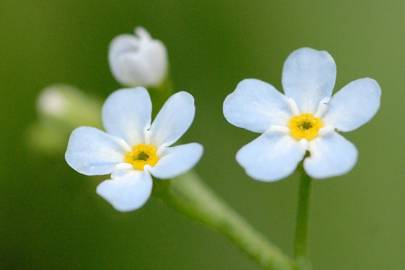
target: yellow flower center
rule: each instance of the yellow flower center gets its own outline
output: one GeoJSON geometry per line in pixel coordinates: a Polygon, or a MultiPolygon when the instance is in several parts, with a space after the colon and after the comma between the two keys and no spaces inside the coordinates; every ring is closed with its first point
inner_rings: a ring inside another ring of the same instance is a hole
{"type": "Polygon", "coordinates": [[[305,139],[310,140],[311,140],[318,136],[319,130],[323,127],[323,123],[321,119],[309,113],[306,113],[295,116],[293,116],[289,121],[290,135],[297,140],[305,139]]]}
{"type": "Polygon", "coordinates": [[[136,170],[143,170],[145,165],[149,165],[153,167],[157,162],[158,162],[159,158],[157,154],[157,150],[155,146],[148,144],[139,144],[135,146],[134,146],[131,152],[128,152],[125,156],[124,161],[132,165],[136,170]]]}

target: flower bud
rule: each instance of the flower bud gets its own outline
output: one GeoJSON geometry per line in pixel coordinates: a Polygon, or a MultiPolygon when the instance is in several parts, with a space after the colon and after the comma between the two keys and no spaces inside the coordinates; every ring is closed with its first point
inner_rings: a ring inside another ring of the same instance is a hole
{"type": "Polygon", "coordinates": [[[39,112],[45,115],[49,115],[55,117],[59,117],[65,114],[66,112],[66,100],[62,92],[56,87],[52,86],[45,89],[42,92],[39,96],[37,102],[37,107],[39,112]]]}
{"type": "Polygon", "coordinates": [[[128,86],[148,86],[157,87],[162,83],[166,76],[168,63],[166,47],[164,45],[161,41],[153,39],[147,31],[141,27],[135,28],[135,35],[127,35],[129,34],[120,35],[113,39],[110,45],[109,52],[109,60],[110,68],[114,77],[122,84],[128,86]]]}
{"type": "Polygon", "coordinates": [[[101,104],[99,100],[87,94],[75,87],[63,84],[55,84],[47,87],[40,92],[37,101],[38,118],[27,130],[26,138],[28,145],[32,150],[51,155],[56,154],[60,155],[65,149],[68,138],[72,130],[78,126],[94,126],[101,127],[101,121],[99,113],[101,109],[101,104]]]}
{"type": "Polygon", "coordinates": [[[80,124],[85,124],[89,125],[91,124],[98,125],[100,121],[98,114],[101,106],[100,102],[92,97],[87,95],[75,87],[68,85],[60,84],[56,84],[47,87],[41,91],[37,101],[37,108],[40,118],[47,121],[50,120],[61,125],[73,128],[80,124]]]}

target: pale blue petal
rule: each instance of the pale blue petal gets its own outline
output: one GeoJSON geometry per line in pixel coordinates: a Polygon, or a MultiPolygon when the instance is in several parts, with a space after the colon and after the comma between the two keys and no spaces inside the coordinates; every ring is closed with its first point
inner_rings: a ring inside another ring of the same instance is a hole
{"type": "Polygon", "coordinates": [[[124,176],[108,180],[102,181],[97,188],[97,193],[111,204],[115,209],[119,211],[124,212],[135,210],[143,206],[151,195],[152,187],[152,181],[151,177],[147,172],[135,171],[134,172],[127,174],[124,176]]]}
{"type": "Polygon", "coordinates": [[[306,150],[304,146],[292,138],[288,135],[281,133],[273,133],[267,134],[265,133],[250,143],[241,148],[237,154],[236,158],[238,162],[246,171],[248,175],[257,180],[270,182],[271,181],[276,181],[286,177],[293,173],[299,163],[303,158],[306,150]]]}
{"type": "Polygon", "coordinates": [[[321,136],[311,141],[309,147],[310,155],[311,156],[305,159],[304,164],[305,171],[313,178],[319,179],[342,175],[350,171],[354,166],[357,160],[358,153],[356,147],[336,132],[332,132],[324,136],[321,136]]]}
{"type": "Polygon", "coordinates": [[[68,164],[75,170],[82,174],[89,175],[103,175],[111,173],[116,165],[123,161],[125,152],[125,146],[124,142],[120,142],[120,139],[111,136],[95,128],[89,127],[80,127],[73,131],[70,137],[65,157],[68,164]]]}
{"type": "Polygon", "coordinates": [[[301,48],[291,53],[288,57],[284,64],[282,78],[282,83],[285,94],[295,100],[302,113],[315,113],[321,100],[332,95],[336,77],[336,65],[331,55],[325,51],[320,51],[309,48],[301,48]]]}
{"type": "Polygon", "coordinates": [[[195,143],[191,143],[167,148],[164,152],[155,166],[149,169],[150,173],[157,178],[166,179],[172,178],[184,173],[193,168],[200,159],[202,155],[203,151],[202,145],[195,143]]]}
{"type": "Polygon", "coordinates": [[[263,133],[265,131],[272,125],[286,125],[291,114],[290,109],[285,97],[271,85],[262,81],[254,79],[245,79],[238,84],[235,91],[228,95],[225,100],[223,106],[223,113],[228,122],[238,127],[246,129],[255,132],[263,133]]]}
{"type": "Polygon", "coordinates": [[[117,90],[108,97],[103,107],[102,113],[104,126],[108,133],[121,138],[132,146],[140,143],[144,143],[145,137],[145,131],[150,127],[152,107],[151,101],[148,93],[146,89],[142,87],[138,87],[136,88],[117,90]]]}
{"type": "Polygon", "coordinates": [[[359,79],[352,82],[347,85],[334,95],[329,105],[329,108],[324,118],[325,123],[332,125],[337,129],[345,132],[354,130],[366,123],[375,115],[378,110],[380,105],[381,91],[380,87],[375,80],[368,78],[362,78],[364,79],[359,79]]]}
{"type": "Polygon", "coordinates": [[[176,142],[188,129],[192,123],[194,118],[195,112],[194,99],[192,95],[183,91],[175,94],[170,97],[163,106],[154,120],[149,131],[150,139],[150,143],[159,146],[163,145],[168,146],[176,142]]]}

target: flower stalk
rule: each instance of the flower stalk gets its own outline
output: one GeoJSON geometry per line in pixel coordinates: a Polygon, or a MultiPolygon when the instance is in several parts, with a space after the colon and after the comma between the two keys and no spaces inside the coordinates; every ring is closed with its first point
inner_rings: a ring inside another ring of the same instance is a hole
{"type": "Polygon", "coordinates": [[[209,227],[222,234],[243,251],[252,259],[265,269],[274,270],[286,270],[293,269],[293,262],[277,247],[266,240],[264,236],[249,225],[244,219],[217,196],[213,192],[208,186],[204,184],[197,174],[193,172],[190,172],[170,181],[161,181],[155,185],[154,194],[179,212],[209,227]]]}
{"type": "Polygon", "coordinates": [[[311,270],[312,268],[310,261],[308,257],[308,239],[309,223],[310,211],[311,191],[311,187],[312,181],[311,177],[306,174],[302,167],[300,170],[300,180],[298,198],[298,206],[297,211],[296,226],[294,248],[294,253],[296,262],[299,270],[311,270]]]}

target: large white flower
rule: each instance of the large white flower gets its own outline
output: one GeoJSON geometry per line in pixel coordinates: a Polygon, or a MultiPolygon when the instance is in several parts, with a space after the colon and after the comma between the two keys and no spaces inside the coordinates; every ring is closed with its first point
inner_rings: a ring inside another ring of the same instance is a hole
{"type": "Polygon", "coordinates": [[[283,70],[282,80],[285,96],[276,90],[272,85],[256,79],[247,79],[240,82],[234,92],[227,96],[224,102],[223,111],[227,121],[238,127],[263,134],[256,139],[239,150],[236,157],[238,162],[252,178],[263,181],[275,181],[283,178],[293,173],[300,161],[304,159],[304,169],[311,177],[319,179],[340,175],[350,171],[357,161],[357,151],[354,145],[341,136],[338,132],[348,132],[356,129],[370,120],[378,110],[380,103],[381,90],[377,82],[369,78],[358,79],[348,84],[332,97],[333,88],[335,84],[336,72],[335,62],[329,53],[308,48],[302,48],[291,53],[285,62],[283,70]],[[307,150],[310,156],[305,157],[307,150]]]}
{"type": "Polygon", "coordinates": [[[167,51],[165,45],[159,40],[153,39],[147,31],[141,27],[135,28],[135,35],[123,34],[116,37],[111,42],[109,50],[109,62],[112,73],[118,82],[124,85],[131,86],[159,86],[165,78],[167,74],[168,66],[167,51]]]}
{"type": "Polygon", "coordinates": [[[103,106],[102,115],[103,122],[106,132],[90,127],[80,127],[73,131],[69,141],[65,157],[68,164],[79,173],[90,176],[111,174],[111,179],[102,182],[97,188],[97,193],[112,204],[114,208],[120,211],[130,211],[141,207],[148,199],[152,190],[152,180],[151,175],[160,179],[170,179],[191,169],[199,160],[204,149],[199,143],[192,143],[176,146],[172,146],[189,128],[194,118],[195,110],[193,97],[188,92],[179,92],[171,96],[164,105],[152,123],[151,122],[152,105],[148,92],[143,88],[139,87],[132,89],[125,89],[119,90],[110,95],[103,106]]]}

